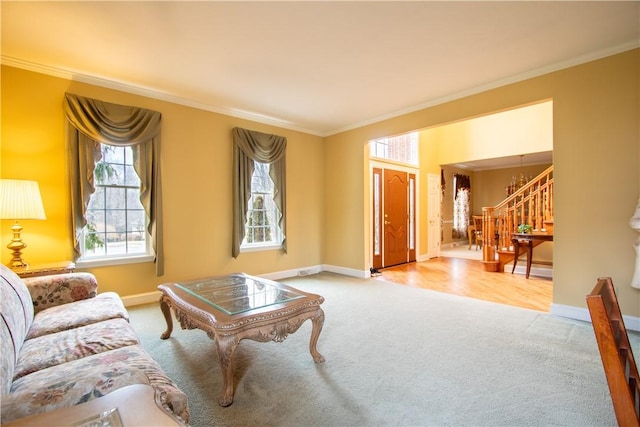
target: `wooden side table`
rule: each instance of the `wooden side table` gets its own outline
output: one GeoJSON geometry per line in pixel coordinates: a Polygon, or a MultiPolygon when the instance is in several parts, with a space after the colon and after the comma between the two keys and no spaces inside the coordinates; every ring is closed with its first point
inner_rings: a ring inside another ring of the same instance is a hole
{"type": "Polygon", "coordinates": [[[86,425],[135,426],[174,427],[183,425],[160,408],[155,401],[153,388],[148,385],[138,384],[121,388],[104,396],[82,404],[21,418],[2,425],[3,427],[52,426],[82,426],[86,425]],[[121,423],[86,424],[86,422],[101,414],[116,408],[121,423]]]}
{"type": "Polygon", "coordinates": [[[68,261],[63,261],[61,262],[42,264],[29,265],[25,267],[16,268],[12,269],[19,277],[24,278],[48,275],[70,273],[74,271],[75,267],[75,263],[68,261]]]}
{"type": "Polygon", "coordinates": [[[539,233],[515,233],[511,236],[515,254],[512,271],[512,275],[515,270],[519,254],[519,247],[521,243],[526,244],[526,253],[527,257],[526,272],[526,278],[529,279],[532,261],[534,241],[544,242],[545,241],[553,241],[553,234],[539,233]]]}

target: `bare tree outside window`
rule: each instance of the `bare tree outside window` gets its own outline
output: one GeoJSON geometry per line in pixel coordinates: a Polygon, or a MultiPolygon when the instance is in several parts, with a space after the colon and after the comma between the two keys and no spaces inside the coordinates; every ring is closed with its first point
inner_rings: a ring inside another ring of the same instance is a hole
{"type": "Polygon", "coordinates": [[[245,236],[243,244],[249,246],[258,244],[275,243],[279,242],[279,230],[277,226],[278,211],[273,200],[274,185],[272,180],[269,175],[269,164],[256,162],[251,185],[252,193],[248,204],[247,221],[245,227],[245,236]]]}
{"type": "Polygon", "coordinates": [[[102,158],[96,165],[94,172],[95,191],[91,196],[86,212],[87,224],[84,229],[83,250],[83,257],[104,257],[131,254],[141,254],[146,252],[146,214],[140,200],[140,180],[133,167],[132,151],[130,147],[119,147],[102,144],[102,158]]]}

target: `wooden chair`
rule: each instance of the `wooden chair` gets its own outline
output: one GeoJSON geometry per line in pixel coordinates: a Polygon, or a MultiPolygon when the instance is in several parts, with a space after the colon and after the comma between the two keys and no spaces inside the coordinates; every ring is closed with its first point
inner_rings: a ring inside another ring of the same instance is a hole
{"type": "Polygon", "coordinates": [[[483,215],[472,215],[472,219],[474,226],[474,237],[475,241],[476,249],[477,250],[481,248],[483,243],[483,236],[482,232],[483,226],[483,215]]]}
{"type": "Polygon", "coordinates": [[[640,426],[640,378],[614,289],[611,278],[599,278],[595,287],[586,299],[611,396],[616,416],[619,426],[640,426]]]}

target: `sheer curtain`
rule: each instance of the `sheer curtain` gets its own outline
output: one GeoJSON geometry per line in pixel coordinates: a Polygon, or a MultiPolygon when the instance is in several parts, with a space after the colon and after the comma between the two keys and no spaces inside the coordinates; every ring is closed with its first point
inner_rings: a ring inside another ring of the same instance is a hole
{"type": "Polygon", "coordinates": [[[280,215],[278,222],[283,237],[282,242],[282,247],[285,253],[287,252],[286,237],[286,211],[285,158],[287,141],[285,137],[257,132],[240,128],[233,128],[233,220],[232,243],[232,256],[236,259],[240,252],[240,246],[245,234],[245,227],[248,201],[251,195],[251,182],[254,169],[254,162],[266,163],[270,164],[269,174],[274,184],[274,200],[280,215]]]}
{"type": "Polygon", "coordinates": [[[467,231],[470,215],[470,202],[471,190],[470,177],[466,175],[454,174],[453,178],[454,192],[453,215],[453,223],[452,238],[462,238],[467,237],[467,231]]]}
{"type": "Polygon", "coordinates": [[[66,120],[66,136],[71,164],[70,169],[73,241],[74,247],[74,259],[78,259],[81,254],[79,242],[82,230],[86,224],[86,211],[90,197],[95,190],[93,175],[96,163],[101,159],[100,143],[118,146],[131,146],[133,156],[134,168],[140,179],[140,200],[149,219],[148,231],[155,254],[156,273],[158,277],[164,274],[163,251],[162,210],[160,168],[160,130],[161,114],[155,111],[134,107],[108,103],[67,93],[64,102],[64,108],[66,120]]]}

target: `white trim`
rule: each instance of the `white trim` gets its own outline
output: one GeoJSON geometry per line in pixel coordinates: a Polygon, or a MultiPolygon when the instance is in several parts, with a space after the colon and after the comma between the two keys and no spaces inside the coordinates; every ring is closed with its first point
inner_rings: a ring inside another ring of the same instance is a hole
{"type": "MultiPolygon", "coordinates": [[[[325,271],[360,278],[370,278],[370,272],[342,267],[327,265],[318,265],[305,268],[288,270],[260,275],[258,276],[273,280],[278,280],[292,277],[316,274],[325,271]]],[[[586,308],[557,304],[551,304],[550,309],[550,314],[557,316],[591,323],[590,314],[586,308]]],[[[128,307],[159,302],[161,292],[157,291],[139,294],[122,297],[125,307],[128,307]]],[[[623,315],[623,320],[627,330],[636,331],[640,332],[640,317],[623,315]]]]}
{"type": "Polygon", "coordinates": [[[371,278],[370,270],[359,270],[343,267],[328,265],[323,265],[323,271],[331,272],[348,276],[360,278],[371,278]]]}
{"type": "Polygon", "coordinates": [[[463,98],[522,81],[593,61],[634,49],[640,46],[640,42],[634,41],[575,58],[533,70],[463,91],[411,107],[373,118],[362,122],[356,123],[340,128],[324,132],[323,136],[325,137],[348,131],[401,116],[463,98]]]}
{"type": "Polygon", "coordinates": [[[154,303],[158,303],[162,294],[160,291],[154,291],[152,292],[137,294],[126,296],[121,298],[125,306],[128,307],[147,304],[154,303]]]}
{"type": "MultiPolygon", "coordinates": [[[[256,275],[256,276],[272,280],[278,280],[300,276],[306,276],[320,273],[326,271],[353,277],[364,278],[370,278],[370,271],[363,271],[341,267],[326,265],[315,265],[301,268],[256,275]]],[[[158,302],[161,295],[161,291],[155,291],[151,292],[122,297],[125,306],[127,307],[158,302]]]]}
{"type": "Polygon", "coordinates": [[[110,266],[128,264],[152,262],[156,259],[154,255],[143,254],[145,255],[131,255],[119,257],[108,258],[80,259],[76,261],[76,267],[81,269],[97,267],[110,266]]]}
{"type": "Polygon", "coordinates": [[[292,122],[261,114],[230,108],[218,107],[192,100],[185,99],[173,94],[123,81],[118,81],[102,76],[92,76],[79,71],[44,65],[4,55],[0,56],[1,64],[62,78],[126,92],[202,110],[276,126],[320,137],[326,137],[431,107],[514,83],[603,58],[637,48],[640,42],[634,41],[533,70],[453,94],[411,107],[332,130],[314,130],[298,127],[292,122]]]}
{"type": "Polygon", "coordinates": [[[240,253],[257,252],[262,251],[283,250],[282,243],[259,243],[255,244],[245,244],[240,246],[240,253]]]}
{"type": "MultiPolygon", "coordinates": [[[[551,267],[543,266],[539,266],[531,265],[530,275],[532,276],[549,278],[553,278],[553,270],[551,267]]],[[[526,275],[526,265],[526,261],[522,262],[522,260],[516,267],[513,274],[526,275]],[[525,265],[519,265],[524,263],[525,265]]],[[[510,274],[513,267],[513,263],[511,262],[506,264],[505,263],[504,272],[510,274]]]]}
{"type": "MultiPolygon", "coordinates": [[[[588,309],[580,307],[570,306],[558,304],[551,304],[550,313],[553,315],[583,321],[591,323],[591,318],[588,309]]],[[[640,332],[640,317],[631,316],[627,315],[623,315],[623,319],[626,329],[640,332]]]]}
{"type": "Polygon", "coordinates": [[[319,131],[298,127],[292,122],[261,114],[225,107],[219,107],[180,97],[174,94],[165,92],[161,90],[97,75],[89,75],[81,71],[62,68],[36,63],[12,57],[0,55],[1,64],[68,80],[80,82],[159,100],[194,108],[201,110],[275,126],[317,136],[323,137],[328,135],[319,131]]]}
{"type": "Polygon", "coordinates": [[[321,266],[318,265],[301,268],[270,273],[257,275],[270,280],[278,280],[292,277],[301,276],[305,276],[319,273],[323,271],[321,266]]]}

